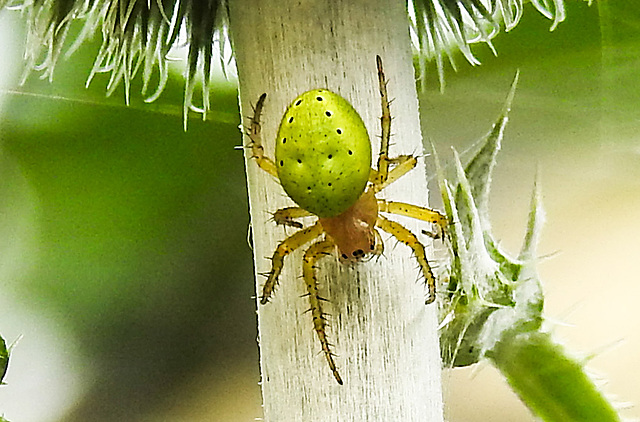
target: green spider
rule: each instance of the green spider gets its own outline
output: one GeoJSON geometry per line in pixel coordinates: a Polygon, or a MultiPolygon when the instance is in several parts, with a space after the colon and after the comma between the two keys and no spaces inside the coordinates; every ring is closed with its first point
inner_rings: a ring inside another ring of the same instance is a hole
{"type": "Polygon", "coordinates": [[[273,215],[277,224],[300,229],[278,245],[271,259],[272,266],[263,288],[260,302],[265,305],[272,296],[286,256],[308,243],[315,241],[303,254],[303,278],[307,288],[314,327],[333,375],[339,384],[343,382],[338,372],[326,333],[326,315],[323,311],[314,269],[316,261],[338,250],[341,262],[353,263],[383,252],[383,243],[378,228],[390,234],[412,249],[428,286],[427,305],[435,300],[436,281],[427,259],[424,247],[414,234],[399,223],[386,218],[379,213],[403,215],[431,223],[436,225],[435,238],[443,237],[447,219],[442,214],[429,208],[375,198],[376,194],[414,168],[417,162],[416,156],[402,155],[392,159],[388,157],[391,120],[387,89],[381,58],[377,56],[377,68],[382,109],[381,124],[381,146],[376,168],[371,168],[371,142],[365,126],[360,116],[344,98],[326,89],[317,89],[305,92],[293,100],[283,116],[276,140],[275,161],[265,156],[261,138],[260,116],[267,94],[262,94],[255,107],[248,131],[252,156],[260,168],[277,178],[288,195],[298,206],[279,209],[273,215]],[[319,217],[315,223],[305,228],[296,219],[311,216],[319,217]]]}

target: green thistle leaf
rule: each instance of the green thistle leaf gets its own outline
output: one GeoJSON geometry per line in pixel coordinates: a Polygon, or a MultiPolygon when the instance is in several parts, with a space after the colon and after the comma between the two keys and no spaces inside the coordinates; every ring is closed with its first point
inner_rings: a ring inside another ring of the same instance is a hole
{"type": "Polygon", "coordinates": [[[464,169],[456,153],[456,183],[454,188],[442,177],[442,169],[438,170],[445,209],[452,223],[449,229],[451,262],[448,272],[447,295],[441,306],[441,354],[446,366],[455,367],[471,365],[485,358],[500,370],[514,390],[533,412],[543,420],[551,422],[620,421],[616,411],[590,378],[582,364],[568,356],[564,348],[555,343],[550,333],[543,330],[543,290],[536,270],[537,258],[536,248],[544,218],[538,182],[534,185],[526,234],[519,256],[515,259],[502,251],[493,237],[489,223],[488,200],[492,173],[506,124],[517,81],[516,75],[502,112],[473,159],[464,169]]]}
{"type": "Polygon", "coordinates": [[[9,351],[6,346],[5,340],[0,336],[0,385],[4,385],[3,380],[8,368],[9,358],[9,351]]]}

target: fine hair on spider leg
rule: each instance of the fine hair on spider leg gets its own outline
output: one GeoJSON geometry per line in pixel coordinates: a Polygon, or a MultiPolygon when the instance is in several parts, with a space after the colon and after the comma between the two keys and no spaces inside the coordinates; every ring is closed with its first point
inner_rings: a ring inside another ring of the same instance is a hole
{"type": "Polygon", "coordinates": [[[313,320],[314,328],[321,344],[323,352],[335,379],[340,385],[344,384],[339,374],[333,357],[334,357],[326,332],[327,320],[327,315],[322,308],[320,296],[318,290],[318,283],[316,275],[316,262],[320,259],[330,255],[336,246],[331,240],[326,239],[315,243],[306,250],[303,261],[303,277],[305,281],[309,295],[308,297],[310,304],[311,313],[313,320]]]}

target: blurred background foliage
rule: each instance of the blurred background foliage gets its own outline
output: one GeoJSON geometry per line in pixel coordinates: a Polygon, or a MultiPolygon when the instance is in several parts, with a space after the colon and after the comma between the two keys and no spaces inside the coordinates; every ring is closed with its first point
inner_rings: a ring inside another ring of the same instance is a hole
{"type": "MultiPolygon", "coordinates": [[[[87,45],[57,69],[54,84],[31,77],[23,87],[17,87],[15,78],[4,82],[4,89],[17,89],[35,96],[4,92],[0,128],[2,155],[0,199],[3,256],[1,328],[8,341],[23,333],[6,382],[13,387],[1,390],[0,408],[10,420],[35,421],[140,420],[165,407],[181,406],[194,397],[193,386],[204,382],[203,393],[215,382],[230,384],[240,374],[249,374],[247,383],[252,392],[252,415],[259,413],[258,377],[251,252],[247,244],[248,216],[242,151],[233,148],[240,143],[237,95],[234,83],[219,79],[212,94],[217,118],[210,122],[191,120],[187,134],[182,128],[182,97],[184,86],[178,69],[157,104],[145,105],[140,98],[132,98],[132,107],[124,107],[121,90],[115,98],[104,99],[105,78],[97,78],[88,90],[83,88],[97,45],[87,45]],[[16,316],[27,313],[47,321],[50,344],[42,345],[40,335],[16,316]],[[40,395],[56,395],[43,409],[33,404],[40,395]],[[44,361],[61,369],[38,368],[44,361]],[[28,393],[21,398],[13,394],[28,393]]],[[[20,76],[23,32],[19,14],[2,10],[3,40],[8,42],[13,30],[22,33],[4,45],[3,68],[15,68],[14,76],[20,76]]]]}
{"type": "MultiPolygon", "coordinates": [[[[124,106],[122,89],[105,99],[106,76],[97,76],[87,90],[83,87],[99,44],[85,44],[72,58],[59,63],[52,84],[33,75],[19,87],[25,33],[19,13],[5,10],[0,13],[0,330],[8,343],[24,335],[13,351],[5,386],[0,387],[0,411],[11,421],[249,421],[261,416],[252,259],[246,236],[249,223],[242,153],[233,148],[241,143],[235,79],[216,78],[213,84],[210,121],[190,120],[187,133],[182,130],[182,69],[172,71],[166,90],[156,103],[146,104],[134,93],[129,107],[124,106]]],[[[588,4],[575,0],[567,2],[567,19],[550,34],[548,21],[536,13],[525,13],[519,27],[494,39],[498,58],[483,44],[473,49],[483,66],[460,66],[459,73],[447,72],[445,93],[441,95],[434,71],[421,98],[424,131],[445,157],[451,144],[462,151],[488,131],[501,106],[516,68],[521,68],[520,82],[494,179],[492,203],[494,231],[510,251],[517,251],[524,231],[534,173],[539,167],[548,219],[539,251],[546,253],[562,252],[541,264],[548,315],[573,327],[557,325],[556,332],[576,349],[597,353],[624,338],[622,346],[598,354],[591,365],[611,381],[607,390],[628,401],[640,402],[640,383],[636,367],[640,342],[640,312],[634,302],[640,293],[634,264],[640,249],[640,144],[638,140],[640,21],[633,0],[588,4]]],[[[454,370],[444,377],[449,421],[522,421],[533,420],[493,369],[485,366],[470,378],[470,370],[454,370]]]]}

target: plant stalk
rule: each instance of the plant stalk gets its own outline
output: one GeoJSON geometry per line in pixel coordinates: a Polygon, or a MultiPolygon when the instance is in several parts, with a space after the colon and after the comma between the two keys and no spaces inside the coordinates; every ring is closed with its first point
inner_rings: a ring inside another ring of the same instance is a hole
{"type": "MultiPolygon", "coordinates": [[[[438,343],[436,305],[425,306],[426,288],[421,281],[416,263],[408,248],[384,237],[386,250],[382,257],[351,267],[341,265],[333,255],[320,260],[317,272],[330,324],[328,333],[344,385],[337,384],[320,352],[320,345],[313,328],[302,279],[302,250],[287,257],[275,296],[267,305],[257,304],[263,399],[265,421],[365,421],[369,420],[442,421],[441,368],[438,343]]],[[[406,4],[393,0],[278,1],[240,0],[229,3],[230,28],[238,70],[241,109],[245,126],[259,95],[268,93],[261,122],[265,154],[273,158],[275,133],[288,103],[303,91],[325,87],[345,97],[361,115],[368,129],[376,158],[379,145],[381,111],[375,57],[381,55],[387,77],[393,119],[391,155],[422,153],[422,143],[406,4]]],[[[248,154],[246,160],[258,298],[265,278],[259,274],[269,271],[271,256],[279,241],[294,232],[276,226],[270,219],[275,209],[293,205],[276,180],[260,170],[248,154]]],[[[425,206],[427,197],[424,163],[382,192],[382,196],[425,206]]],[[[406,225],[418,234],[421,225],[410,222],[406,225]]]]}

